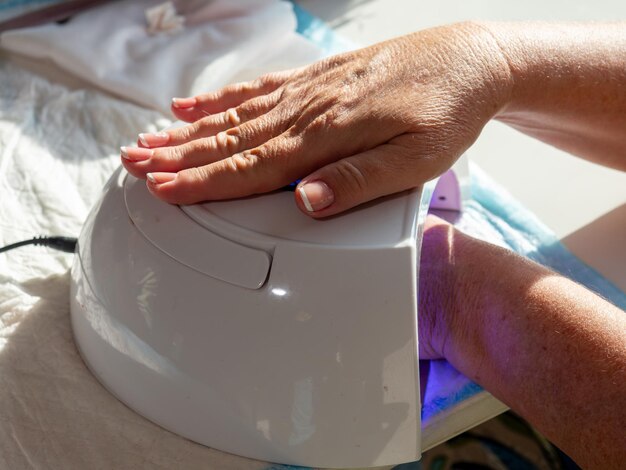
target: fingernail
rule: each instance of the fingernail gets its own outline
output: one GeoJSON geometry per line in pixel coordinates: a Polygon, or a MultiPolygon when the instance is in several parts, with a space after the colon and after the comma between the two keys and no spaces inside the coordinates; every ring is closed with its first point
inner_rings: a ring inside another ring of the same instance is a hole
{"type": "Polygon", "coordinates": [[[155,173],[148,173],[146,176],[149,183],[153,185],[158,185],[173,181],[176,177],[178,173],[157,172],[155,173]]]}
{"type": "Polygon", "coordinates": [[[124,146],[120,148],[122,158],[132,162],[138,162],[148,160],[153,154],[153,150],[144,148],[130,147],[126,147],[124,146]]]}
{"type": "Polygon", "coordinates": [[[308,212],[313,212],[328,208],[334,201],[334,193],[328,186],[328,185],[321,181],[312,181],[300,186],[298,191],[305,206],[308,212]]]}
{"type": "Polygon", "coordinates": [[[196,99],[195,97],[191,97],[189,98],[172,98],[172,105],[177,108],[182,109],[190,108],[196,105],[196,99]]]}
{"type": "Polygon", "coordinates": [[[143,146],[149,147],[165,145],[169,139],[169,135],[165,132],[159,132],[154,134],[148,133],[140,133],[138,137],[143,146]]]}

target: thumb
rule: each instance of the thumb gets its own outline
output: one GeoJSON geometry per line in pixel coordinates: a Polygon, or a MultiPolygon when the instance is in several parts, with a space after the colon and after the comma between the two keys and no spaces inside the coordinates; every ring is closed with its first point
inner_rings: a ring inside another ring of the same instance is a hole
{"type": "Polygon", "coordinates": [[[410,155],[408,149],[399,145],[387,143],[366,151],[340,160],[327,165],[305,177],[298,185],[295,192],[296,202],[299,208],[306,214],[315,218],[321,218],[337,214],[356,206],[379,197],[399,192],[417,186],[439,174],[432,168],[432,159],[427,159],[421,164],[420,159],[410,155]]]}

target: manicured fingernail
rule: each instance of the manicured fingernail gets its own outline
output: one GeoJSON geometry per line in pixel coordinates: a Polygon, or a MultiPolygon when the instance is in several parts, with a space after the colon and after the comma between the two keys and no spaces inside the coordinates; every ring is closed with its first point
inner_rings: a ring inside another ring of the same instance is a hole
{"type": "Polygon", "coordinates": [[[122,158],[132,162],[138,162],[148,160],[153,154],[153,150],[144,148],[130,147],[126,147],[124,146],[120,148],[122,158]]]}
{"type": "Polygon", "coordinates": [[[178,173],[159,172],[154,173],[148,173],[146,176],[149,183],[153,185],[158,185],[173,181],[176,177],[178,173]]]}
{"type": "Polygon", "coordinates": [[[165,132],[159,132],[154,134],[148,133],[140,133],[138,137],[143,146],[149,147],[165,145],[169,140],[169,135],[165,132]]]}
{"type": "Polygon", "coordinates": [[[189,98],[172,98],[172,105],[177,108],[182,109],[190,108],[196,105],[196,99],[195,97],[191,97],[189,98]]]}
{"type": "Polygon", "coordinates": [[[328,208],[334,201],[334,193],[323,181],[313,181],[312,182],[308,182],[298,188],[298,191],[305,206],[308,212],[313,212],[328,208]]]}

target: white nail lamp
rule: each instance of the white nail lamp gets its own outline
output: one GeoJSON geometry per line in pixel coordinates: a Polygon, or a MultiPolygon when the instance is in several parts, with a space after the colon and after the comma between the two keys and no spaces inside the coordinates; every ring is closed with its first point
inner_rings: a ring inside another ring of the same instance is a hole
{"type": "Polygon", "coordinates": [[[104,386],[132,409],[165,428],[207,446],[260,460],[318,467],[358,467],[396,464],[416,460],[421,454],[417,319],[417,285],[422,226],[432,196],[432,207],[460,210],[466,184],[467,162],[462,158],[452,170],[427,187],[388,197],[327,220],[313,220],[296,209],[292,192],[282,191],[256,197],[182,207],[165,204],[149,194],[144,183],[118,168],[85,223],[72,270],[71,317],[76,342],[86,363],[104,386]]]}

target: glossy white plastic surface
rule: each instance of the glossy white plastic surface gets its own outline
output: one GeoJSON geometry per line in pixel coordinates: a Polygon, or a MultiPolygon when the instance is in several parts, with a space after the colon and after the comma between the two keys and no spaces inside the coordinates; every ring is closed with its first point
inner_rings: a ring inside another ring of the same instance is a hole
{"type": "Polygon", "coordinates": [[[181,209],[150,198],[144,184],[120,170],[113,175],[83,228],[72,272],[71,311],[75,338],[83,357],[98,379],[115,395],[139,413],[170,430],[211,447],[267,461],[319,467],[357,467],[395,464],[420,458],[420,420],[416,296],[420,228],[430,197],[430,186],[383,199],[342,216],[319,222],[302,215],[293,204],[293,192],[280,192],[241,200],[210,203],[181,209]]]}
{"type": "Polygon", "coordinates": [[[146,190],[145,182],[129,176],[124,187],[125,200],[129,215],[136,228],[163,251],[184,264],[205,274],[242,287],[253,288],[261,287],[267,277],[270,266],[270,257],[265,251],[253,249],[219,236],[197,224],[189,223],[189,217],[177,206],[164,204],[156,199],[146,190]]]}

